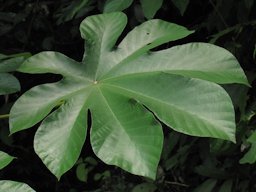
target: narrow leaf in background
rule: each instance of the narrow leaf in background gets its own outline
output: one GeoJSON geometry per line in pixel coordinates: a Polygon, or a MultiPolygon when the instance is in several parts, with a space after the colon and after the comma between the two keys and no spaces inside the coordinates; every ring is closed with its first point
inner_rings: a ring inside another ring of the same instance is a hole
{"type": "Polygon", "coordinates": [[[161,8],[163,1],[164,0],[140,0],[142,8],[144,15],[147,19],[151,19],[154,18],[155,15],[157,11],[161,8]]]}
{"type": "Polygon", "coordinates": [[[256,162],[256,131],[254,131],[251,136],[247,139],[247,142],[251,143],[251,147],[250,148],[240,160],[239,163],[243,164],[248,163],[252,164],[256,162]]]}
{"type": "Polygon", "coordinates": [[[190,0],[171,0],[173,4],[177,7],[180,12],[181,15],[185,15],[184,14],[186,10],[190,0]]]}
{"type": "Polygon", "coordinates": [[[200,185],[194,190],[192,191],[195,192],[213,192],[213,188],[214,188],[217,182],[217,180],[213,179],[209,179],[207,180],[200,185]]]}
{"type": "Polygon", "coordinates": [[[232,192],[233,181],[232,180],[228,180],[224,182],[221,186],[219,190],[219,192],[232,192]]]}
{"type": "Polygon", "coordinates": [[[133,0],[107,0],[104,5],[103,12],[104,13],[106,13],[118,11],[122,11],[127,8],[132,4],[133,0]]]}
{"type": "Polygon", "coordinates": [[[67,4],[63,4],[57,11],[54,16],[57,20],[56,22],[58,26],[59,25],[65,22],[81,17],[85,15],[92,10],[93,10],[94,7],[93,2],[92,0],[74,0],[70,2],[67,2],[67,4]]]}

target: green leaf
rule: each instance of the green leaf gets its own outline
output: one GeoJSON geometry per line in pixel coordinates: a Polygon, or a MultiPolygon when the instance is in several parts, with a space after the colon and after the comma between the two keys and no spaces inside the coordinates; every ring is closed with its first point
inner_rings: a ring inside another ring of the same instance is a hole
{"type": "Polygon", "coordinates": [[[35,55],[32,57],[26,60],[18,69],[18,71],[28,73],[36,74],[47,73],[60,74],[64,76],[65,77],[76,78],[80,78],[78,77],[84,78],[84,75],[82,65],[78,62],[75,61],[60,53],[56,52],[49,51],[45,51],[35,55]]]}
{"type": "Polygon", "coordinates": [[[163,1],[164,0],[140,0],[140,1],[144,15],[147,19],[152,19],[155,15],[157,11],[161,8],[163,1]]]}
{"type": "Polygon", "coordinates": [[[19,90],[20,90],[20,86],[19,82],[13,75],[6,73],[0,73],[0,95],[8,94],[13,93],[19,90]]]}
{"type": "MultiPolygon", "coordinates": [[[[10,131],[12,134],[19,131],[29,128],[37,123],[43,119],[54,107],[58,105],[65,100],[82,91],[88,87],[90,83],[86,79],[79,81],[69,80],[63,79],[62,81],[55,83],[41,85],[34,87],[25,93],[19,98],[11,109],[9,122],[10,126],[10,131]]],[[[47,57],[47,53],[45,56],[47,57]]]]}
{"type": "MultiPolygon", "coordinates": [[[[163,21],[158,19],[154,19],[146,22],[136,27],[130,32],[126,36],[117,47],[117,49],[112,56],[112,60],[110,68],[108,66],[104,66],[106,72],[105,73],[108,74],[112,71],[109,69],[115,66],[121,66],[124,64],[134,60],[148,52],[149,50],[169,41],[174,41],[185,37],[193,33],[195,31],[190,31],[183,27],[176,24],[163,21]],[[107,73],[107,69],[109,72],[107,73]]],[[[107,76],[106,74],[104,78],[107,76]]]]}
{"type": "Polygon", "coordinates": [[[210,152],[216,155],[225,154],[228,150],[232,149],[233,146],[234,148],[234,144],[229,141],[224,140],[220,139],[211,139],[210,142],[210,152]]]}
{"type": "Polygon", "coordinates": [[[106,13],[118,11],[122,11],[127,8],[132,4],[133,0],[107,0],[104,5],[103,12],[106,13]]]}
{"type": "Polygon", "coordinates": [[[86,51],[84,57],[84,61],[86,61],[86,69],[88,72],[91,79],[99,79],[115,65],[121,64],[135,59],[140,55],[157,46],[170,41],[178,40],[187,36],[193,32],[181,26],[160,20],[154,20],[148,21],[135,28],[129,33],[127,35],[117,47],[116,51],[111,51],[113,48],[118,37],[124,28],[127,21],[127,19],[125,15],[121,13],[113,13],[109,14],[93,16],[87,18],[81,23],[80,28],[82,37],[86,40],[85,43],[86,51]]]}
{"type": "Polygon", "coordinates": [[[117,93],[111,91],[111,89],[107,89],[102,86],[100,89],[95,91],[91,98],[91,109],[93,124],[92,122],[91,139],[91,143],[94,153],[102,160],[106,163],[112,165],[117,165],[123,169],[132,172],[132,173],[152,178],[156,178],[156,171],[162,149],[163,141],[163,135],[161,127],[152,114],[146,110],[143,106],[135,101],[117,93]]]}
{"type": "Polygon", "coordinates": [[[87,71],[87,76],[95,80],[101,75],[102,71],[106,69],[111,63],[109,56],[119,36],[122,32],[127,22],[127,17],[123,13],[115,12],[117,13],[104,14],[93,16],[87,17],[80,25],[80,29],[82,38],[85,39],[85,51],[83,61],[85,64],[85,71],[87,71]]]}
{"type": "Polygon", "coordinates": [[[55,111],[47,117],[44,120],[42,124],[37,131],[34,140],[34,147],[35,151],[42,160],[49,170],[60,180],[61,175],[67,171],[72,168],[72,167],[78,159],[81,152],[82,147],[85,141],[86,135],[87,113],[87,109],[83,99],[87,99],[88,95],[81,94],[66,101],[66,103],[61,106],[55,111]]]}
{"type": "Polygon", "coordinates": [[[16,57],[18,58],[13,58],[7,59],[7,58],[3,60],[0,60],[0,71],[1,73],[6,72],[11,72],[16,70],[19,66],[20,65],[21,65],[24,60],[24,58],[22,57],[16,57]]]}
{"type": "Polygon", "coordinates": [[[88,173],[89,173],[91,169],[87,168],[85,163],[82,163],[78,165],[76,169],[76,175],[79,180],[83,182],[87,182],[88,177],[88,173]]]}
{"type": "Polygon", "coordinates": [[[118,92],[133,98],[145,105],[163,122],[175,130],[183,133],[196,136],[220,138],[230,140],[234,142],[235,140],[234,133],[235,135],[234,111],[231,100],[222,87],[210,82],[187,78],[185,77],[163,73],[148,73],[146,74],[140,74],[127,76],[105,80],[105,83],[118,92]]]}
{"type": "Polygon", "coordinates": [[[28,53],[18,53],[20,54],[6,55],[0,54],[0,95],[8,94],[16,92],[20,90],[20,86],[19,81],[12,75],[5,72],[11,72],[16,70],[26,58],[30,56],[30,54],[28,53]]]}
{"type": "Polygon", "coordinates": [[[14,133],[29,128],[42,121],[35,135],[34,146],[36,152],[46,166],[58,179],[76,163],[86,136],[87,128],[87,113],[89,109],[92,120],[92,126],[90,130],[90,141],[94,152],[105,163],[118,166],[131,173],[155,179],[163,143],[163,133],[157,118],[179,132],[197,136],[220,138],[235,141],[235,124],[234,111],[231,100],[223,88],[212,82],[225,83],[242,83],[247,84],[246,78],[233,55],[223,49],[212,45],[199,43],[173,47],[167,50],[150,53],[149,50],[165,43],[183,38],[192,33],[184,27],[160,20],[147,21],[134,29],[116,46],[116,42],[126,25],[128,19],[123,13],[116,12],[104,14],[87,17],[80,25],[81,36],[85,41],[85,52],[81,62],[77,62],[60,53],[54,52],[43,52],[30,57],[19,67],[19,71],[29,73],[55,73],[64,76],[59,82],[49,84],[39,85],[27,91],[16,101],[11,110],[10,117],[10,132],[14,133]],[[221,66],[222,71],[218,70],[221,66]]]}
{"type": "Polygon", "coordinates": [[[213,179],[209,179],[207,180],[200,185],[194,190],[192,191],[195,192],[213,192],[213,188],[214,188],[217,182],[218,181],[213,179]]]}
{"type": "Polygon", "coordinates": [[[92,157],[88,156],[90,157],[86,157],[84,160],[84,162],[89,164],[93,166],[96,166],[98,163],[98,161],[92,157]]]}
{"type": "Polygon", "coordinates": [[[0,60],[7,58],[8,58],[8,56],[0,53],[0,60]]]}
{"type": "Polygon", "coordinates": [[[109,179],[111,176],[111,172],[108,170],[107,170],[102,173],[96,173],[94,176],[94,180],[96,181],[109,179]]]}
{"type": "Polygon", "coordinates": [[[210,81],[217,83],[241,83],[246,85],[250,85],[249,84],[244,73],[235,57],[231,53],[224,49],[217,46],[206,43],[189,43],[184,45],[176,46],[172,48],[143,55],[136,60],[119,65],[115,67],[110,71],[109,76],[113,77],[118,76],[132,74],[137,74],[151,72],[164,72],[181,75],[189,77],[197,78],[210,81]]]}
{"type": "Polygon", "coordinates": [[[229,85],[223,85],[224,89],[227,91],[231,98],[233,103],[234,107],[239,109],[242,115],[244,114],[246,107],[248,96],[247,96],[249,89],[249,87],[247,86],[242,86],[238,84],[233,84],[229,85]]]}
{"type": "Polygon", "coordinates": [[[173,4],[177,7],[181,15],[185,15],[184,14],[186,10],[190,0],[171,0],[173,4]]]}
{"type": "Polygon", "coordinates": [[[21,65],[23,61],[31,56],[31,54],[26,52],[22,53],[20,53],[9,55],[0,54],[0,72],[10,72],[14,71],[21,65]]]}
{"type": "Polygon", "coordinates": [[[232,192],[233,181],[232,180],[228,180],[224,182],[221,186],[219,190],[219,192],[232,192]]]}
{"type": "Polygon", "coordinates": [[[31,188],[27,185],[28,184],[13,181],[5,180],[1,180],[0,183],[0,191],[7,192],[36,192],[31,188]]]}
{"type": "Polygon", "coordinates": [[[7,166],[7,165],[11,163],[14,158],[15,157],[13,157],[2,151],[0,151],[0,170],[7,166]]]}
{"type": "Polygon", "coordinates": [[[90,0],[74,0],[71,2],[63,3],[59,4],[61,5],[61,7],[54,16],[55,17],[58,19],[57,22],[58,25],[65,22],[69,21],[75,18],[78,18],[83,16],[94,8],[95,7],[91,4],[94,3],[90,0]]]}
{"type": "Polygon", "coordinates": [[[248,163],[252,164],[256,162],[256,131],[254,131],[251,136],[247,139],[247,142],[251,143],[251,146],[248,152],[246,153],[245,154],[240,160],[239,163],[243,164],[248,163]]]}

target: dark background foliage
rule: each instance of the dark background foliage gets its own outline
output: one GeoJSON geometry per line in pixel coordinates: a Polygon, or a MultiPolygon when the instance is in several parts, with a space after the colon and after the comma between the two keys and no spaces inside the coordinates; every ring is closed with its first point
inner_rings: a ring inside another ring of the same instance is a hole
{"type": "MultiPolygon", "coordinates": [[[[224,87],[229,93],[233,101],[236,110],[237,132],[237,143],[233,144],[225,141],[213,139],[191,137],[172,131],[164,125],[165,137],[165,143],[159,167],[157,181],[151,181],[147,179],[129,174],[115,167],[104,165],[93,153],[87,140],[79,160],[75,166],[58,181],[46,168],[33,151],[33,137],[37,126],[31,129],[8,136],[8,119],[0,119],[0,149],[18,158],[0,172],[0,179],[7,179],[25,182],[38,191],[74,192],[91,191],[95,192],[112,191],[132,191],[136,192],[157,191],[176,191],[180,192],[193,190],[205,192],[216,191],[239,191],[244,192],[256,191],[256,169],[255,164],[240,164],[239,161],[250,148],[250,144],[246,140],[256,128],[256,25],[256,1],[252,0],[183,0],[189,4],[181,8],[176,5],[174,0],[164,0],[162,6],[154,17],[185,26],[190,29],[196,30],[195,34],[185,39],[163,45],[164,49],[175,45],[193,41],[200,41],[213,43],[228,49],[236,56],[245,72],[252,86],[248,88],[241,85],[229,85],[224,87]]],[[[33,54],[46,50],[52,50],[61,52],[77,60],[81,60],[83,52],[83,43],[79,31],[79,24],[87,16],[102,13],[104,1],[100,0],[25,0],[21,1],[15,0],[0,0],[0,54],[11,54],[25,52],[29,52],[33,54]]],[[[21,84],[21,91],[10,95],[0,96],[0,114],[8,114],[12,104],[19,96],[33,86],[44,83],[57,81],[60,77],[52,74],[36,75],[31,75],[15,72],[14,74],[19,80],[21,84]]],[[[146,20],[139,1],[135,0],[125,12],[130,19],[124,33],[146,20]]]]}

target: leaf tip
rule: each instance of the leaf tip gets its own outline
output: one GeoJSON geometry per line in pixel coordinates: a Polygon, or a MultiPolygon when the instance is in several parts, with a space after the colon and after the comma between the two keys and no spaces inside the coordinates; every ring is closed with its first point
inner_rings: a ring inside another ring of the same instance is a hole
{"type": "Polygon", "coordinates": [[[61,177],[61,175],[55,175],[57,179],[58,183],[60,181],[61,177]]]}
{"type": "Polygon", "coordinates": [[[236,144],[236,139],[235,135],[233,135],[229,137],[228,140],[232,142],[234,144],[236,144]]]}
{"type": "Polygon", "coordinates": [[[246,79],[243,84],[250,88],[252,88],[252,87],[248,80],[246,79]]]}
{"type": "Polygon", "coordinates": [[[8,136],[11,136],[18,131],[11,129],[10,130],[9,128],[10,132],[8,136]]]}

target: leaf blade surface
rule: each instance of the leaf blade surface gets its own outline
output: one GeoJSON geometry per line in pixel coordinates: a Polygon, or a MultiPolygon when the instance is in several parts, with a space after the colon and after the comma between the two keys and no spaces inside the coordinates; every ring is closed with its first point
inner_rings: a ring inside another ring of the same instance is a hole
{"type": "Polygon", "coordinates": [[[111,73],[108,75],[112,77],[130,74],[153,72],[164,72],[168,73],[181,75],[189,77],[198,78],[218,83],[240,83],[244,84],[249,85],[248,81],[237,60],[231,53],[224,49],[211,44],[203,43],[190,43],[182,45],[173,47],[165,50],[154,52],[148,55],[144,55],[138,58],[136,61],[125,63],[112,69],[111,73]]]}
{"type": "Polygon", "coordinates": [[[127,171],[131,172],[131,173],[151,178],[155,178],[156,171],[162,148],[163,140],[163,134],[160,126],[151,113],[139,104],[133,101],[128,98],[118,94],[112,94],[110,89],[101,88],[100,90],[96,91],[92,98],[98,102],[93,102],[94,104],[90,107],[93,121],[91,132],[91,143],[95,154],[106,163],[112,165],[116,165],[127,171]]]}
{"type": "Polygon", "coordinates": [[[20,86],[19,82],[13,75],[6,73],[0,73],[0,95],[8,94],[13,93],[20,90],[20,86]]]}
{"type": "Polygon", "coordinates": [[[151,49],[156,47],[164,43],[177,40],[185,37],[193,33],[195,31],[191,31],[184,27],[176,24],[157,19],[156,19],[145,22],[136,27],[126,35],[126,36],[117,47],[117,49],[111,56],[112,61],[111,66],[105,70],[102,80],[112,71],[110,71],[113,67],[118,66],[136,59],[139,56],[144,54],[151,49]]]}
{"type": "Polygon", "coordinates": [[[132,4],[133,0],[107,0],[104,5],[103,12],[106,13],[118,11],[122,11],[127,8],[132,4]]]}
{"type": "Polygon", "coordinates": [[[137,100],[148,107],[160,120],[175,130],[187,134],[197,136],[220,138],[228,140],[235,141],[235,126],[234,111],[231,99],[222,87],[210,82],[188,78],[176,75],[161,73],[154,73],[150,74],[145,74],[126,76],[114,79],[106,80],[105,83],[111,87],[117,88],[119,92],[137,100]]]}
{"type": "Polygon", "coordinates": [[[113,13],[103,14],[87,17],[80,25],[80,30],[82,38],[85,39],[85,53],[83,57],[83,62],[85,65],[85,71],[87,71],[87,76],[95,80],[99,78],[102,74],[110,63],[108,59],[109,55],[113,48],[119,36],[122,32],[127,22],[127,18],[126,15],[120,12],[115,12],[113,13]]]}
{"type": "Polygon", "coordinates": [[[6,180],[1,180],[0,183],[0,190],[6,192],[35,192],[31,187],[24,183],[14,181],[6,180]]]}
{"type": "Polygon", "coordinates": [[[0,171],[2,169],[12,162],[12,160],[16,157],[13,157],[6,153],[2,151],[0,151],[0,171]]]}
{"type": "Polygon", "coordinates": [[[81,152],[82,147],[85,141],[87,128],[87,109],[85,103],[86,98],[88,97],[88,93],[82,94],[69,99],[66,103],[61,106],[44,120],[42,124],[38,129],[35,135],[34,143],[34,147],[35,151],[42,160],[47,167],[58,179],[75,164],[81,152]]]}
{"type": "Polygon", "coordinates": [[[89,87],[91,82],[83,81],[79,82],[70,80],[71,81],[63,80],[59,82],[41,85],[34,87],[22,95],[15,103],[11,109],[9,122],[10,124],[10,132],[13,133],[26,129],[34,125],[44,118],[51,110],[61,102],[75,94],[89,87]]]}

